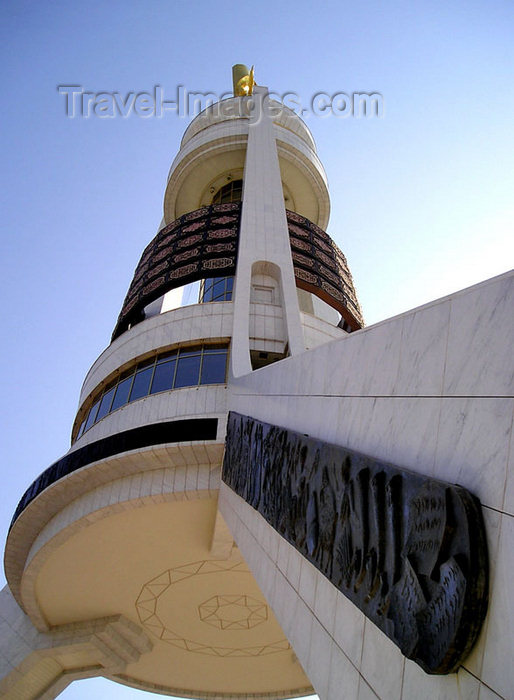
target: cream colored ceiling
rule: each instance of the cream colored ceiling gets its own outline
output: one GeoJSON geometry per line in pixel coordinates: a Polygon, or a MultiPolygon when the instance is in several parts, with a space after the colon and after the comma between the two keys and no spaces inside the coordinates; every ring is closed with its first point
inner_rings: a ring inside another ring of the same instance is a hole
{"type": "Polygon", "coordinates": [[[152,684],[186,694],[229,693],[235,694],[270,693],[287,698],[310,685],[273,614],[235,546],[229,559],[213,559],[210,549],[216,514],[216,500],[205,498],[147,505],[115,514],[84,527],[51,552],[40,570],[35,583],[36,598],[42,613],[51,626],[122,613],[141,626],[152,638],[154,649],[126,668],[125,677],[145,686],[152,684]]]}

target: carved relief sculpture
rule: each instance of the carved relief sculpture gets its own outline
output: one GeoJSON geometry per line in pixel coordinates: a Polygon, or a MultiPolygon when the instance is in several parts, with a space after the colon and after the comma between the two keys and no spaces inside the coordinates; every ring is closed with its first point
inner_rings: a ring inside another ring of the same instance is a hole
{"type": "Polygon", "coordinates": [[[223,470],[223,481],[261,514],[276,530],[316,567],[399,647],[404,655],[418,663],[427,673],[444,674],[456,671],[475,642],[486,612],[488,592],[488,571],[485,533],[479,501],[464,488],[407,471],[364,455],[230,412],[223,470]]]}

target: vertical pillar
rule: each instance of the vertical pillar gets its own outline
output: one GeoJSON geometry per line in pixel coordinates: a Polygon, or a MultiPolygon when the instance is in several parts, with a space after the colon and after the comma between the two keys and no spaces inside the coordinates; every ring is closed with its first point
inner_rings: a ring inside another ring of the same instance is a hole
{"type": "Polygon", "coordinates": [[[255,86],[252,98],[245,98],[250,112],[248,141],[245,165],[241,226],[234,298],[234,319],[231,360],[231,373],[234,378],[251,372],[249,342],[249,318],[252,269],[255,263],[269,262],[274,270],[278,271],[288,345],[290,354],[295,355],[305,350],[289,238],[275,135],[267,88],[255,86]]]}

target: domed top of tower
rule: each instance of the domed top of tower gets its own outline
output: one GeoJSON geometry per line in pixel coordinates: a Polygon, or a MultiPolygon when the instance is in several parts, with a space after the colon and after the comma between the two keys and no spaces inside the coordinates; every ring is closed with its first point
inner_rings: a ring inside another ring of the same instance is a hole
{"type": "MultiPolygon", "coordinates": [[[[184,133],[179,151],[171,166],[164,201],[164,221],[167,225],[186,213],[211,204],[218,191],[232,181],[242,180],[248,139],[249,118],[252,107],[252,92],[249,87],[247,92],[214,103],[194,118],[184,133]]],[[[328,189],[325,172],[316,152],[315,142],[307,126],[293,111],[278,101],[269,99],[269,105],[275,129],[285,208],[305,217],[323,229],[327,227],[330,209],[328,189]]],[[[242,69],[234,77],[234,87],[240,84],[245,76],[237,78],[246,66],[235,66],[242,69]]]]}

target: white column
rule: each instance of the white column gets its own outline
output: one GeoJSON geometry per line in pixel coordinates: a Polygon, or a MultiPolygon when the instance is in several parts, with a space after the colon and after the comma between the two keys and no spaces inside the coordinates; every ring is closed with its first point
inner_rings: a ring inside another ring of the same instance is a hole
{"type": "Polygon", "coordinates": [[[272,116],[269,109],[268,88],[255,86],[252,98],[246,98],[250,113],[249,133],[244,175],[244,183],[241,226],[234,298],[234,321],[231,360],[231,371],[234,378],[249,373],[251,369],[249,349],[249,313],[252,266],[258,262],[267,262],[280,278],[280,287],[290,355],[305,351],[289,238],[278,157],[272,116]]]}

